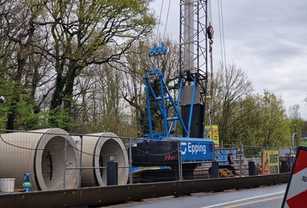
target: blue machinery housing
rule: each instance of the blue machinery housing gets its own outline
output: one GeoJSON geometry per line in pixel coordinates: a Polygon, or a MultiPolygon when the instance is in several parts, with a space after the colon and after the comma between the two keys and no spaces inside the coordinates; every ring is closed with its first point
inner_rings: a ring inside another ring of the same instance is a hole
{"type": "Polygon", "coordinates": [[[213,161],[214,159],[214,144],[211,140],[202,138],[198,139],[194,138],[193,139],[189,138],[179,138],[180,143],[180,147],[181,157],[183,163],[188,162],[194,162],[213,161]]]}
{"type": "Polygon", "coordinates": [[[210,139],[200,138],[193,138],[173,137],[172,137],[159,140],[155,139],[144,139],[138,142],[132,149],[133,162],[133,166],[144,167],[161,166],[165,166],[178,167],[178,159],[183,163],[181,164],[195,163],[210,162],[214,160],[215,156],[214,147],[214,143],[210,139]]]}

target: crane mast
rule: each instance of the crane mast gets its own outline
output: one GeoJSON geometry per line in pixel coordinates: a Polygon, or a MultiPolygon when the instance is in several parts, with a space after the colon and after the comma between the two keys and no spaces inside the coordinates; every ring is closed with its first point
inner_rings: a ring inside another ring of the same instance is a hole
{"type": "Polygon", "coordinates": [[[206,72],[208,59],[207,55],[208,41],[207,31],[208,25],[208,0],[180,0],[180,28],[179,32],[180,50],[180,71],[185,72],[189,71],[189,72],[194,74],[198,73],[202,73],[202,76],[206,72]]]}
{"type": "Polygon", "coordinates": [[[194,36],[193,38],[194,30],[194,12],[193,14],[194,6],[194,0],[184,0],[183,2],[184,8],[183,17],[181,23],[183,27],[184,31],[184,37],[183,41],[184,49],[183,57],[184,63],[184,71],[188,71],[192,73],[195,71],[194,64],[194,60],[193,56],[194,50],[194,36]]]}
{"type": "Polygon", "coordinates": [[[207,35],[208,19],[208,0],[180,0],[180,47],[179,74],[184,83],[183,86],[183,94],[180,102],[182,115],[185,125],[187,126],[189,135],[183,135],[185,136],[197,138],[202,138],[204,134],[205,107],[208,84],[208,39],[207,35]]]}

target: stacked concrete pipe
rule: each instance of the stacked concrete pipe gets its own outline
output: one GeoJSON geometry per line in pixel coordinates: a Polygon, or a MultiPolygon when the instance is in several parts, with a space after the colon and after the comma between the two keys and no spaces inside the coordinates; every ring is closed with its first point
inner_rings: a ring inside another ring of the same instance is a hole
{"type": "MultiPolygon", "coordinates": [[[[85,135],[82,138],[82,168],[81,172],[82,186],[86,187],[93,186],[107,186],[106,170],[106,166],[108,161],[112,160],[118,163],[118,184],[121,185],[127,184],[129,171],[128,164],[128,156],[127,151],[123,142],[118,136],[113,133],[97,133],[93,134],[85,135]]],[[[81,141],[80,137],[73,137],[78,143],[79,148],[81,148],[81,141]]]]}
{"type": "Polygon", "coordinates": [[[80,179],[79,171],[73,168],[79,167],[79,155],[72,138],[68,134],[67,132],[61,129],[53,128],[55,129],[42,129],[28,132],[24,132],[1,134],[0,141],[0,177],[16,178],[16,187],[22,187],[23,177],[23,173],[30,172],[32,175],[32,185],[34,190],[51,190],[67,188],[70,189],[79,187],[80,179]]]}

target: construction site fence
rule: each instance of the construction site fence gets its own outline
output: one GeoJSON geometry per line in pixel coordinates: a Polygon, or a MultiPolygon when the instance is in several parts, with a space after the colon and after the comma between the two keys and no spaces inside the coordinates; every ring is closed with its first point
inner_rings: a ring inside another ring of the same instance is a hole
{"type": "MultiPolygon", "coordinates": [[[[161,174],[153,173],[152,178],[139,180],[143,176],[134,172],[132,157],[132,147],[138,140],[137,138],[121,137],[110,133],[82,134],[68,133],[64,131],[47,131],[49,130],[25,131],[21,130],[17,131],[0,130],[0,178],[16,178],[16,189],[22,191],[25,173],[30,173],[32,182],[38,183],[32,186],[38,190],[43,189],[36,175],[37,168],[41,168],[42,176],[47,181],[45,185],[51,187],[51,189],[68,189],[75,188],[72,183],[79,187],[102,186],[115,185],[113,184],[108,184],[108,175],[107,166],[109,161],[117,161],[117,171],[118,177],[116,183],[122,185],[143,182],[163,181],[191,179],[203,179],[210,178],[210,174],[211,162],[204,162],[196,168],[191,166],[191,171],[186,171],[190,168],[184,164],[179,158],[175,171],[168,168],[170,167],[155,167],[161,170],[161,174]],[[43,137],[50,138],[49,142],[42,149],[40,142],[43,137]],[[95,149],[96,145],[102,145],[102,149],[99,155],[95,149]],[[41,163],[39,164],[34,161],[41,154],[41,163]],[[193,171],[193,176],[186,175],[184,171],[189,172],[193,171]],[[119,140],[123,145],[116,143],[119,140]],[[97,180],[97,175],[101,176],[97,180]]],[[[240,146],[231,145],[224,148],[237,148],[236,154],[234,159],[235,173],[236,177],[247,176],[249,173],[248,166],[250,161],[254,161],[258,169],[257,174],[278,174],[280,171],[278,161],[278,169],[271,172],[264,173],[261,163],[261,155],[264,148],[240,145],[240,146]]]]}

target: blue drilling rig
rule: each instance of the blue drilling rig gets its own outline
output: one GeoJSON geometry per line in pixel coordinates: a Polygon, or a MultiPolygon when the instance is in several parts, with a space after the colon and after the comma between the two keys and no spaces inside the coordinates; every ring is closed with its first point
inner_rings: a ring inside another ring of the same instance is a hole
{"type": "MultiPolygon", "coordinates": [[[[168,86],[163,72],[160,68],[153,66],[145,73],[144,80],[146,96],[146,114],[148,130],[142,139],[132,148],[133,162],[134,166],[150,167],[157,166],[169,167],[172,171],[181,173],[180,177],[187,178],[193,174],[193,170],[200,164],[206,162],[211,162],[215,160],[215,155],[214,144],[212,140],[206,137],[204,132],[208,92],[208,54],[212,52],[212,45],[213,31],[212,27],[208,22],[208,0],[180,0],[180,51],[179,67],[176,79],[175,90],[175,94],[171,92],[168,86]]],[[[154,59],[158,59],[162,56],[165,56],[169,51],[165,44],[161,43],[149,50],[149,56],[154,59]]]]}

